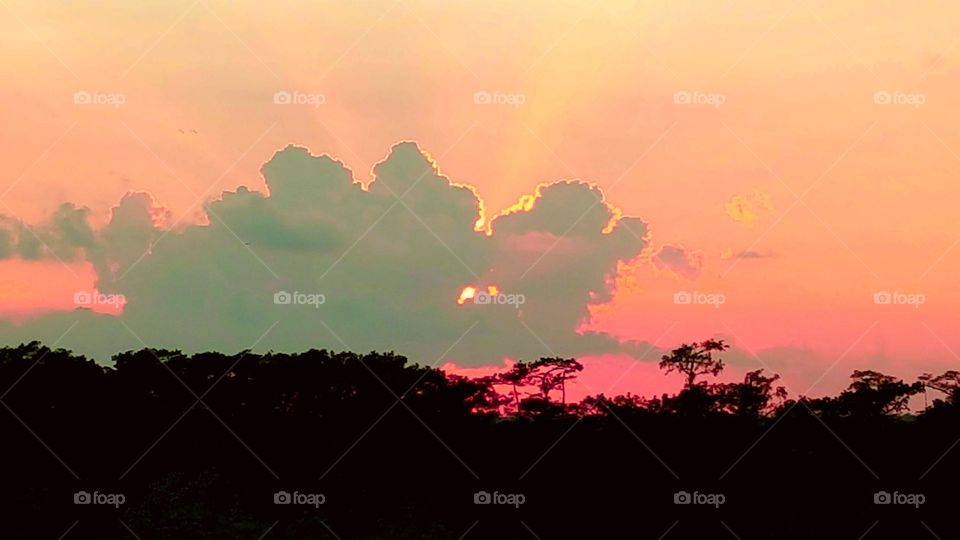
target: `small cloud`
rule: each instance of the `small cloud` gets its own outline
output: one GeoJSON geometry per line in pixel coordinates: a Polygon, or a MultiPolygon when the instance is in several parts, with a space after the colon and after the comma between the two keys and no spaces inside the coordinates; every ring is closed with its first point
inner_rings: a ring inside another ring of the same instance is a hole
{"type": "Polygon", "coordinates": [[[653,264],[659,269],[665,269],[691,280],[699,276],[703,265],[703,258],[702,254],[689,251],[679,246],[665,245],[652,257],[653,264]]]}
{"type": "Polygon", "coordinates": [[[774,210],[770,195],[759,190],[752,190],[744,193],[735,195],[728,200],[725,204],[725,210],[727,215],[735,221],[748,225],[752,225],[760,219],[767,212],[774,210]]]}
{"type": "Polygon", "coordinates": [[[727,260],[735,258],[740,259],[753,259],[770,258],[775,255],[771,253],[765,253],[748,249],[735,252],[730,248],[726,248],[721,251],[720,256],[720,260],[727,260]]]}

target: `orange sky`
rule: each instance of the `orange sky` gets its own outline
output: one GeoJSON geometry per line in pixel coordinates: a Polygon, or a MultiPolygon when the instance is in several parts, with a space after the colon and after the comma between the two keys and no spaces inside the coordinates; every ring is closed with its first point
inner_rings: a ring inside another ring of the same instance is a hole
{"type": "MultiPolygon", "coordinates": [[[[359,180],[398,140],[417,140],[453,180],[473,184],[494,213],[545,181],[579,177],[601,186],[610,202],[651,224],[653,246],[680,245],[700,258],[699,272],[687,278],[642,261],[622,270],[614,303],[596,308],[586,327],[603,329],[625,339],[655,340],[676,320],[661,346],[707,335],[722,335],[746,349],[809,348],[827,365],[850,348],[907,374],[957,362],[960,249],[955,207],[960,197],[960,135],[957,125],[960,55],[955,26],[960,4],[936,1],[904,9],[891,3],[757,0],[744,2],[546,1],[515,2],[410,0],[282,5],[248,1],[155,1],[82,4],[24,0],[6,0],[0,19],[0,212],[38,223],[65,200],[91,208],[91,220],[102,223],[124,192],[146,190],[173,212],[172,222],[203,220],[198,204],[240,184],[264,190],[258,168],[289,141],[344,160],[359,180]],[[880,290],[924,294],[923,306],[876,305],[872,297],[880,290]],[[674,304],[677,290],[724,294],[722,307],[674,304]],[[122,105],[74,103],[77,91],[122,96],[122,105]],[[321,96],[322,104],[275,104],[277,91],[321,96]],[[503,103],[476,104],[476,92],[488,92],[503,103]]],[[[0,268],[6,278],[3,314],[64,307],[59,298],[74,288],[48,285],[71,274],[54,261],[46,269],[7,260],[0,268]]]]}

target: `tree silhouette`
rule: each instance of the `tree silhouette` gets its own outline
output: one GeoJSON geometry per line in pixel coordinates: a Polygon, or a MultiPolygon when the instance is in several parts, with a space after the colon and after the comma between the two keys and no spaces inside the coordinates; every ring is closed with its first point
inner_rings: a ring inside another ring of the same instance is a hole
{"type": "MultiPolygon", "coordinates": [[[[791,405],[777,375],[755,370],[734,383],[713,383],[707,376],[722,373],[722,341],[684,345],[663,359],[662,369],[682,374],[686,383],[679,393],[655,397],[595,395],[568,405],[564,386],[584,368],[575,358],[553,357],[515,364],[504,373],[474,378],[448,374],[393,353],[355,353],[313,349],[298,353],[195,353],[148,349],[118,353],[110,366],[36,343],[1,349],[0,463],[6,464],[0,505],[12,521],[30,530],[10,537],[62,537],[65,528],[78,521],[71,538],[130,538],[127,527],[143,538],[260,538],[269,528],[277,538],[458,538],[471,529],[477,537],[503,537],[499,520],[472,503],[477,489],[523,492],[535,503],[522,508],[523,519],[543,537],[619,537],[617,527],[636,527],[635,501],[610,488],[609,479],[656,494],[644,503],[651,516],[663,514],[665,524],[651,524],[659,535],[675,518],[670,494],[678,488],[664,464],[685,478],[733,469],[723,488],[790,485],[777,496],[726,507],[741,538],[817,538],[835,522],[876,511],[869,495],[876,487],[868,474],[850,474],[852,451],[884,473],[905,462],[932,471],[918,488],[949,507],[960,471],[960,459],[934,460],[956,443],[960,373],[922,374],[914,385],[875,371],[854,371],[850,386],[836,397],[799,398],[819,419],[791,405]],[[72,504],[77,489],[124,492],[128,503],[108,513],[72,504]],[[320,507],[274,504],[273,492],[326,492],[331,503],[320,507]],[[909,399],[927,387],[946,396],[915,416],[908,413],[909,399]],[[800,509],[816,493],[817,509],[788,530],[781,529],[787,508],[800,509]],[[82,479],[80,484],[62,469],[64,463],[82,479]],[[844,479],[825,491],[822,486],[834,478],[844,479]],[[591,497],[568,497],[573,490],[591,497]]],[[[678,530],[676,538],[710,538],[717,530],[678,530]]],[[[928,522],[940,532],[944,522],[928,522]]],[[[941,538],[960,538],[947,530],[941,538]]]]}
{"type": "Polygon", "coordinates": [[[735,415],[757,418],[761,416],[772,414],[785,400],[787,396],[787,392],[784,386],[774,386],[774,383],[780,379],[780,374],[775,374],[768,377],[763,375],[763,369],[748,372],[745,376],[743,382],[715,385],[721,407],[728,412],[735,415]]]}
{"type": "Polygon", "coordinates": [[[566,381],[575,378],[579,372],[583,370],[583,365],[573,358],[545,357],[531,364],[526,380],[540,390],[542,399],[549,401],[551,392],[559,388],[561,392],[561,404],[566,404],[566,381]]]}
{"type": "Polygon", "coordinates": [[[712,353],[726,350],[730,347],[721,340],[707,340],[702,342],[682,345],[674,350],[668,355],[663,356],[659,365],[667,374],[674,372],[682,373],[685,378],[685,388],[689,389],[695,386],[697,377],[703,375],[711,375],[715,376],[722,372],[724,365],[721,359],[714,359],[712,353]]]}
{"type": "Polygon", "coordinates": [[[513,398],[517,416],[522,416],[521,398],[519,392],[519,387],[527,384],[531,366],[521,361],[517,361],[508,371],[498,374],[494,379],[494,383],[510,385],[512,389],[513,398]]]}
{"type": "Polygon", "coordinates": [[[926,373],[922,374],[918,379],[919,383],[923,385],[924,389],[929,388],[936,390],[945,394],[947,398],[946,402],[953,405],[960,404],[960,371],[951,370],[937,376],[926,373]]]}
{"type": "Polygon", "coordinates": [[[909,398],[923,390],[923,383],[907,384],[900,379],[870,370],[855,370],[851,376],[853,380],[848,389],[841,393],[838,400],[842,413],[855,416],[868,417],[896,414],[906,411],[908,407],[909,398]]]}

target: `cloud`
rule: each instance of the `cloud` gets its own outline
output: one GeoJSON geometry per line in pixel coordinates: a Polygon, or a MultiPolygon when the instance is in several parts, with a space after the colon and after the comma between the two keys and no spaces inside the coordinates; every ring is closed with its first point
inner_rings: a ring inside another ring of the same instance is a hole
{"type": "Polygon", "coordinates": [[[0,260],[15,257],[27,260],[59,259],[65,262],[72,262],[82,255],[82,249],[93,246],[93,233],[87,222],[89,211],[85,208],[79,208],[69,203],[60,205],[46,223],[30,226],[20,220],[6,216],[0,216],[0,260]]]}
{"type": "Polygon", "coordinates": [[[121,316],[98,315],[83,309],[48,314],[21,325],[0,325],[0,339],[8,343],[34,339],[54,340],[75,322],[77,326],[58,343],[101,360],[121,349],[148,346],[188,350],[301,350],[312,348],[395,350],[425,364],[448,360],[466,366],[498,363],[504,358],[636,352],[641,343],[621,343],[605,334],[577,330],[589,316],[588,306],[610,300],[617,263],[634,259],[648,244],[648,227],[641,219],[621,216],[596,186],[577,180],[541,185],[517,207],[493,217],[486,228],[483,202],[472,187],[452,182],[417,144],[403,141],[372,169],[373,179],[365,186],[339,161],[292,145],[276,153],[262,168],[267,194],[240,187],[205,205],[209,222],[171,229],[168,212],[146,193],[130,193],[113,209],[109,223],[95,231],[88,226],[88,209],[63,204],[49,223],[37,229],[39,239],[33,247],[21,231],[15,244],[20,257],[56,255],[63,259],[85,258],[98,273],[98,290],[123,294],[127,303],[121,316]],[[466,285],[485,290],[491,286],[514,302],[457,305],[456,299],[466,285]],[[275,303],[274,294],[283,291],[293,295],[290,303],[275,303]]]}
{"type": "Polygon", "coordinates": [[[721,260],[728,260],[733,258],[742,259],[761,259],[774,257],[774,254],[761,252],[755,250],[747,249],[735,252],[730,248],[725,248],[720,255],[721,260]]]}
{"type": "Polygon", "coordinates": [[[763,217],[765,213],[774,210],[770,195],[757,189],[732,196],[725,204],[725,210],[727,215],[736,222],[742,223],[751,226],[763,217]]]}
{"type": "Polygon", "coordinates": [[[752,250],[743,250],[734,255],[738,258],[743,258],[750,259],[765,258],[772,257],[772,254],[767,254],[752,250]]]}
{"type": "Polygon", "coordinates": [[[703,258],[702,254],[690,251],[678,246],[669,245],[665,245],[653,255],[652,261],[655,266],[660,269],[667,269],[681,276],[691,280],[696,279],[700,274],[703,264],[703,258]]]}

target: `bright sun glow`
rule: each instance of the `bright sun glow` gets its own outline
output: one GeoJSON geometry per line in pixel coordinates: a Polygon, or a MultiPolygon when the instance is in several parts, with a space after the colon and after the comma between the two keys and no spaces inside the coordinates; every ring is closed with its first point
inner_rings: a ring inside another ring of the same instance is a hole
{"type": "Polygon", "coordinates": [[[466,286],[462,291],[457,301],[458,304],[462,305],[468,300],[474,298],[477,292],[477,288],[472,286],[466,286]]]}
{"type": "MultiPolygon", "coordinates": [[[[457,304],[462,305],[467,301],[475,298],[479,291],[478,287],[470,285],[467,285],[461,292],[457,300],[457,304]]],[[[489,285],[487,288],[487,294],[493,296],[497,295],[501,292],[498,287],[494,285],[489,285]]]]}

